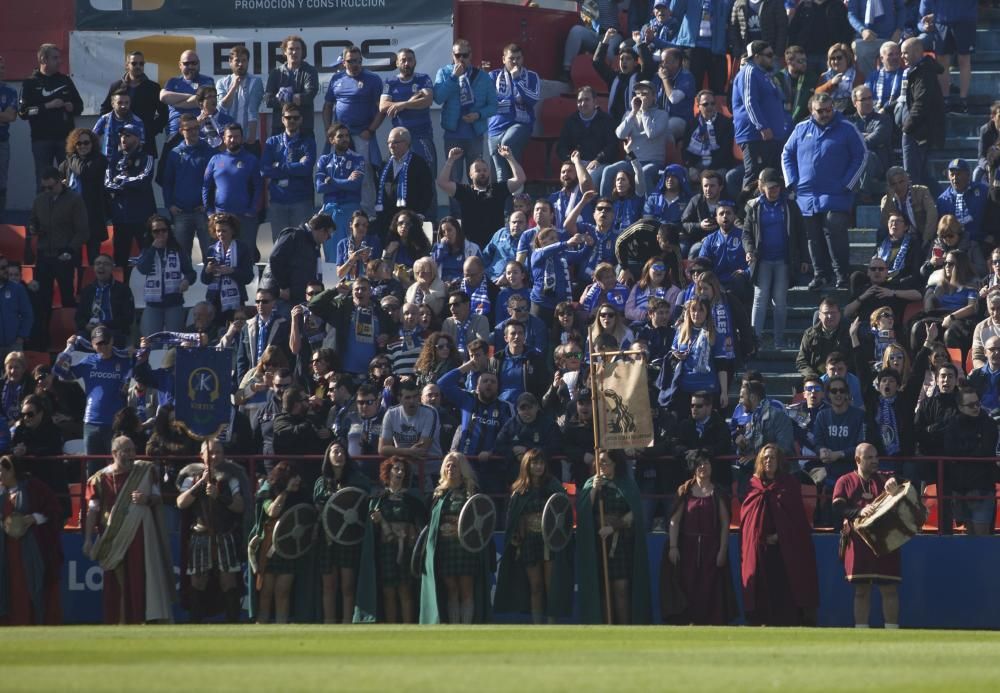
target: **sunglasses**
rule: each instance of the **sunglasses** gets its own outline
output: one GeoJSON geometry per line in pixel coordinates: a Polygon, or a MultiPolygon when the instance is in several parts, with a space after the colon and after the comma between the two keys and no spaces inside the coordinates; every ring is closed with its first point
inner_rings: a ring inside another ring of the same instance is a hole
{"type": "Polygon", "coordinates": [[[567,358],[573,358],[578,359],[582,358],[582,352],[567,352],[564,356],[567,358]]]}
{"type": "Polygon", "coordinates": [[[509,308],[509,310],[516,313],[520,313],[527,312],[528,308],[525,306],[513,306],[509,308]]]}
{"type": "Polygon", "coordinates": [[[273,302],[272,300],[259,299],[255,299],[255,304],[260,305],[264,305],[269,304],[273,302]]]}
{"type": "Polygon", "coordinates": [[[442,343],[435,344],[435,348],[440,349],[450,349],[451,344],[447,343],[442,343]]]}
{"type": "Polygon", "coordinates": [[[804,392],[814,393],[823,391],[823,387],[818,385],[809,385],[804,388],[804,392]]]}
{"type": "Polygon", "coordinates": [[[885,313],[879,313],[877,316],[878,319],[883,319],[894,318],[894,314],[887,312],[883,312],[885,313]]]}
{"type": "Polygon", "coordinates": [[[458,53],[453,53],[453,56],[460,59],[466,59],[470,57],[470,53],[468,52],[462,52],[458,53]]]}
{"type": "Polygon", "coordinates": [[[952,267],[956,266],[956,263],[953,261],[947,261],[943,264],[947,267],[952,267]]]}
{"type": "Polygon", "coordinates": [[[184,66],[195,66],[200,64],[200,61],[183,61],[181,64],[184,66]]]}
{"type": "Polygon", "coordinates": [[[829,390],[830,395],[841,394],[847,394],[848,390],[847,389],[837,388],[833,388],[829,390]]]}
{"type": "Polygon", "coordinates": [[[991,265],[1000,265],[1000,258],[995,258],[990,260],[991,265]]]}

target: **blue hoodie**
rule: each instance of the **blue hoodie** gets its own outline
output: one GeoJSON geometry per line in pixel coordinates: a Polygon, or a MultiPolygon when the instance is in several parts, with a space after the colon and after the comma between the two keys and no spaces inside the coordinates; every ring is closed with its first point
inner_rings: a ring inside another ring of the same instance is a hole
{"type": "Polygon", "coordinates": [[[680,223],[682,214],[690,197],[686,171],[681,165],[671,164],[663,170],[656,186],[656,191],[647,196],[643,211],[644,216],[656,218],[660,223],[680,223]],[[676,177],[680,182],[681,192],[679,197],[672,202],[668,201],[662,192],[668,175],[676,177]]]}
{"type": "Polygon", "coordinates": [[[823,128],[811,117],[796,125],[782,152],[782,167],[787,187],[796,191],[796,200],[804,215],[813,215],[830,211],[849,212],[853,209],[853,193],[865,168],[866,146],[859,131],[839,112],[834,112],[832,120],[823,128]]]}

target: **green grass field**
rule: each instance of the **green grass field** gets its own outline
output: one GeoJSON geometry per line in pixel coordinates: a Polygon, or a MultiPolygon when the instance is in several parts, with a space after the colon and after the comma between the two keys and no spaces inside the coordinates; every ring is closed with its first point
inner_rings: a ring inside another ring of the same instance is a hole
{"type": "Polygon", "coordinates": [[[418,690],[513,691],[520,693],[551,691],[771,691],[997,691],[1000,687],[1000,633],[975,631],[861,631],[838,629],[534,627],[248,626],[184,626],[23,628],[0,630],[0,691],[128,690],[133,691],[258,691],[320,690],[392,692],[418,690]]]}

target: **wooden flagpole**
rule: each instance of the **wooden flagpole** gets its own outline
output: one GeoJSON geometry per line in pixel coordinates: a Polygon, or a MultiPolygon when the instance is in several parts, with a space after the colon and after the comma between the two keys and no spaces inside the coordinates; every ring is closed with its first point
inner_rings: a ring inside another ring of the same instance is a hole
{"type": "MultiPolygon", "coordinates": [[[[599,387],[598,370],[595,358],[595,353],[600,353],[603,357],[607,352],[594,352],[591,343],[590,350],[590,380],[593,417],[592,418],[595,447],[594,458],[595,476],[600,475],[600,457],[601,453],[600,440],[600,428],[598,398],[599,387]]],[[[608,625],[612,624],[611,596],[608,559],[608,553],[606,537],[600,537],[603,574],[604,578],[605,618],[608,625]]],[[[599,519],[602,529],[605,522],[605,506],[602,492],[598,497],[599,519]]]]}

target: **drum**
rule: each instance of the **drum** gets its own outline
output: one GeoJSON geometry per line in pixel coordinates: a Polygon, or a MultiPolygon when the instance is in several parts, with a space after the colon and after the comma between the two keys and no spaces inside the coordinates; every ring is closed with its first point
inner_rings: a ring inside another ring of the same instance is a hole
{"type": "Polygon", "coordinates": [[[855,523],[854,530],[877,556],[884,556],[897,550],[917,533],[923,524],[926,516],[926,511],[920,500],[917,488],[908,481],[900,485],[895,494],[881,493],[868,508],[874,508],[865,518],[855,523]]]}

